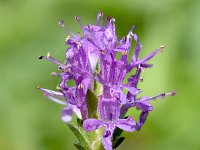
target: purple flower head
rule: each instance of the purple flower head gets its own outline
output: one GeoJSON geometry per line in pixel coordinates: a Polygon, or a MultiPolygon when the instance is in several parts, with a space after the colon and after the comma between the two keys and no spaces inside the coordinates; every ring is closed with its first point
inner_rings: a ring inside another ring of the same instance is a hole
{"type": "Polygon", "coordinates": [[[110,98],[104,98],[102,94],[99,98],[98,109],[99,119],[88,119],[84,121],[83,126],[84,130],[86,131],[90,131],[95,130],[103,126],[104,126],[104,131],[102,139],[102,142],[106,150],[112,150],[112,144],[111,139],[112,141],[112,135],[114,131],[115,127],[121,128],[122,129],[128,132],[133,132],[135,129],[136,124],[133,120],[132,117],[128,117],[127,119],[121,119],[119,118],[120,114],[120,101],[115,98],[116,97],[110,98]]]}
{"type": "Polygon", "coordinates": [[[132,132],[136,130],[140,130],[153,108],[149,102],[159,98],[163,98],[170,95],[175,95],[175,92],[165,93],[151,97],[145,96],[141,97],[137,96],[143,91],[138,88],[138,83],[144,79],[140,76],[144,70],[153,66],[153,65],[148,62],[165,47],[161,46],[143,58],[139,58],[139,54],[142,48],[142,46],[137,35],[133,33],[134,27],[133,25],[127,35],[120,39],[117,39],[115,31],[115,19],[108,16],[105,25],[103,25],[104,14],[100,12],[97,15],[97,20],[95,25],[90,24],[88,25],[83,25],[79,17],[75,17],[81,27],[83,34],[78,34],[76,35],[66,28],[62,20],[58,23],[70,34],[66,39],[66,43],[68,47],[66,53],[65,52],[66,59],[64,63],[59,62],[48,53],[47,56],[40,56],[39,59],[46,59],[59,66],[60,73],[53,73],[53,75],[61,78],[61,81],[59,85],[58,92],[49,90],[39,87],[40,90],[51,100],[60,104],[65,105],[61,117],[64,122],[70,122],[73,113],[83,120],[83,129],[86,131],[92,131],[104,127],[104,131],[102,137],[102,141],[103,145],[106,150],[112,150],[112,137],[117,127],[128,132],[132,132]],[[134,107],[141,112],[138,120],[134,121],[132,117],[133,116],[125,117],[126,112],[134,107]],[[133,51],[133,56],[130,56],[131,46],[132,42],[136,42],[136,45],[133,51]],[[74,86],[69,85],[67,81],[72,81],[76,82],[74,86]],[[100,88],[96,88],[99,83],[102,88],[99,93],[100,88]],[[96,108],[92,105],[96,103],[96,108]],[[130,62],[127,58],[131,58],[130,62]],[[131,74],[129,77],[127,73],[131,74]]]}

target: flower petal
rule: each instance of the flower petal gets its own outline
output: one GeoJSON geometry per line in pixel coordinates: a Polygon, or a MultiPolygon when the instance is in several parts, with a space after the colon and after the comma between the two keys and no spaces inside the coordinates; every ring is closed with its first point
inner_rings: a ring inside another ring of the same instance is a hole
{"type": "Polygon", "coordinates": [[[62,105],[66,105],[67,103],[66,102],[54,97],[50,96],[47,95],[47,96],[50,100],[54,102],[62,105]]]}
{"type": "Polygon", "coordinates": [[[137,102],[137,100],[134,104],[138,110],[147,111],[152,111],[153,109],[153,108],[149,102],[147,101],[141,101],[137,102]]]}
{"type": "Polygon", "coordinates": [[[142,111],[140,115],[139,121],[137,123],[137,131],[138,129],[139,131],[145,122],[149,114],[149,112],[147,111],[142,111]]]}
{"type": "Polygon", "coordinates": [[[68,106],[64,108],[61,114],[61,118],[63,122],[70,122],[71,121],[73,112],[72,107],[68,107],[68,106]]]}
{"type": "Polygon", "coordinates": [[[78,118],[82,119],[81,113],[79,109],[74,105],[69,104],[67,105],[71,105],[73,111],[77,116],[78,118]]]}
{"type": "Polygon", "coordinates": [[[103,135],[102,139],[102,143],[103,145],[105,150],[112,150],[112,143],[111,139],[112,141],[112,137],[115,127],[113,126],[105,126],[103,135]]]}
{"type": "Polygon", "coordinates": [[[51,96],[61,98],[65,97],[64,96],[61,92],[58,92],[50,90],[43,88],[39,87],[35,87],[38,89],[44,92],[45,96],[51,96]]]}
{"type": "Polygon", "coordinates": [[[100,120],[94,119],[86,119],[83,123],[83,129],[86,131],[92,131],[97,129],[101,127],[102,126],[102,122],[100,120]]]}
{"type": "Polygon", "coordinates": [[[128,132],[133,132],[136,128],[136,124],[132,117],[128,117],[127,119],[120,119],[116,122],[116,126],[123,130],[127,131],[128,132]]]}
{"type": "Polygon", "coordinates": [[[139,90],[136,88],[132,86],[122,86],[125,88],[133,95],[136,95],[142,91],[140,90],[139,90]]]}
{"type": "Polygon", "coordinates": [[[144,64],[145,63],[149,60],[153,58],[161,49],[161,47],[160,47],[148,55],[144,58],[140,60],[138,60],[138,61],[134,63],[132,67],[134,67],[140,64],[144,64]]]}
{"type": "Polygon", "coordinates": [[[133,37],[136,42],[136,46],[134,51],[134,55],[132,59],[131,63],[135,63],[138,59],[139,53],[142,47],[142,46],[139,40],[137,35],[135,34],[134,33],[133,37]]]}

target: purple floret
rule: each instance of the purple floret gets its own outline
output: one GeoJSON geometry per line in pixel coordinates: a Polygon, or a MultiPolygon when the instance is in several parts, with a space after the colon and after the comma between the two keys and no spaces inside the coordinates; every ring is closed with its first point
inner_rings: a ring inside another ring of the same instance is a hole
{"type": "Polygon", "coordinates": [[[97,20],[95,25],[90,24],[85,26],[82,24],[79,17],[75,17],[81,27],[83,34],[76,35],[71,32],[64,26],[63,21],[59,21],[59,25],[63,27],[71,35],[66,38],[66,44],[69,46],[65,54],[66,58],[65,63],[62,63],[53,58],[49,53],[45,56],[40,56],[39,59],[46,59],[57,65],[61,73],[53,73],[53,75],[62,78],[57,92],[38,87],[49,99],[64,106],[61,117],[64,122],[69,122],[72,118],[72,114],[74,113],[83,120],[83,129],[86,131],[92,131],[102,127],[104,127],[104,131],[102,137],[102,144],[106,150],[112,150],[112,138],[115,128],[117,127],[128,132],[132,132],[136,130],[140,130],[153,108],[149,101],[168,96],[172,96],[176,94],[175,91],[169,93],[165,93],[150,97],[145,96],[141,97],[137,96],[143,91],[138,88],[138,83],[143,80],[141,76],[143,70],[154,66],[148,62],[165,47],[161,46],[145,57],[140,60],[139,56],[142,46],[137,35],[133,33],[134,25],[130,30],[127,35],[120,39],[117,39],[115,31],[115,19],[113,18],[107,17],[105,27],[103,24],[103,13],[99,12],[97,15],[97,20]],[[89,118],[89,110],[87,102],[87,95],[88,89],[96,95],[96,99],[98,99],[98,106],[96,111],[99,117],[89,118]],[[133,120],[132,116],[125,117],[127,111],[134,107],[141,112],[138,121],[133,120]],[[95,83],[100,83],[103,89],[101,93],[97,95],[95,87],[95,83]],[[132,41],[136,42],[132,57],[130,55],[132,41]],[[75,86],[70,86],[66,83],[71,80],[75,81],[75,86]],[[128,58],[131,58],[129,63],[128,58]]]}
{"type": "Polygon", "coordinates": [[[83,127],[85,131],[90,131],[95,130],[103,126],[104,127],[104,131],[102,139],[102,143],[105,149],[108,150],[112,150],[112,144],[111,139],[112,141],[112,135],[114,131],[115,127],[117,127],[128,132],[132,132],[135,130],[136,124],[132,117],[128,117],[127,119],[121,119],[119,118],[120,114],[120,101],[114,97],[108,98],[104,98],[102,94],[100,97],[99,95],[99,100],[98,109],[99,119],[88,119],[83,122],[83,127]]]}

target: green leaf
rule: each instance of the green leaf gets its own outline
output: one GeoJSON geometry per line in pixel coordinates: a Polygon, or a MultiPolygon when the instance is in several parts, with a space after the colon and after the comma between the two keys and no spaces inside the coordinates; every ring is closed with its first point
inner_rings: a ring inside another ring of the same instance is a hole
{"type": "Polygon", "coordinates": [[[87,150],[89,150],[90,149],[89,144],[89,140],[86,134],[85,135],[85,131],[81,128],[76,127],[76,126],[71,123],[67,123],[72,132],[74,133],[77,138],[79,143],[81,143],[78,145],[80,145],[87,150]]]}
{"type": "Polygon", "coordinates": [[[113,149],[116,148],[124,141],[125,137],[118,137],[120,138],[117,137],[115,141],[113,143],[113,149]]]}
{"type": "Polygon", "coordinates": [[[75,143],[74,141],[74,146],[79,150],[88,150],[84,148],[80,143],[81,142],[76,141],[75,143]]]}
{"type": "Polygon", "coordinates": [[[113,140],[114,142],[116,138],[119,137],[120,137],[121,133],[122,135],[123,130],[117,127],[114,131],[113,136],[113,140]]]}
{"type": "Polygon", "coordinates": [[[117,148],[123,141],[125,138],[124,137],[120,137],[123,131],[122,129],[118,128],[117,127],[114,131],[113,135],[113,139],[112,142],[113,148],[117,148]]]}
{"type": "Polygon", "coordinates": [[[83,121],[81,119],[77,118],[77,124],[79,128],[82,127],[83,121]]]}

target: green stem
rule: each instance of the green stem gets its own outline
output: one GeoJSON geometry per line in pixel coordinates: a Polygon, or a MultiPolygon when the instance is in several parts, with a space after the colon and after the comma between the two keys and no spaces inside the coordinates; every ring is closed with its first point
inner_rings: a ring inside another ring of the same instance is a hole
{"type": "MultiPolygon", "coordinates": [[[[87,104],[88,110],[88,118],[93,118],[98,119],[97,113],[98,99],[98,94],[99,96],[102,92],[102,85],[96,81],[94,81],[94,92],[93,92],[89,90],[88,91],[86,97],[87,104]]],[[[88,136],[90,143],[89,143],[91,150],[104,150],[103,145],[102,147],[102,142],[101,142],[103,130],[101,127],[100,129],[98,129],[94,131],[88,132],[86,133],[88,136]]]]}
{"type": "Polygon", "coordinates": [[[101,140],[102,138],[103,129],[101,128],[99,129],[98,129],[94,131],[88,132],[87,134],[90,141],[90,146],[91,150],[104,150],[101,140]]]}

